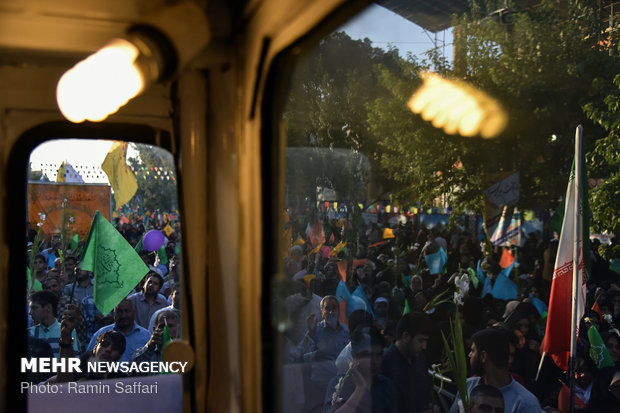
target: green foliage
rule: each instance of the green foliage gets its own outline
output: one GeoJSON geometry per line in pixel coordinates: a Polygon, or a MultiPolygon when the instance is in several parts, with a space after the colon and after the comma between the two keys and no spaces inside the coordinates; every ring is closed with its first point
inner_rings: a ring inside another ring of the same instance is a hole
{"type": "Polygon", "coordinates": [[[591,204],[596,220],[617,230],[618,180],[618,124],[619,92],[610,86],[619,66],[617,54],[617,33],[605,34],[599,8],[595,2],[572,0],[559,13],[556,1],[543,1],[540,7],[525,10],[509,3],[514,10],[514,24],[506,25],[485,17],[487,10],[503,7],[504,1],[478,3],[472,0],[472,12],[455,20],[455,63],[453,68],[435,52],[428,53],[427,60],[420,61],[412,56],[402,60],[394,49],[386,51],[371,47],[369,40],[353,41],[345,33],[335,33],[323,39],[318,47],[303,56],[292,79],[291,94],[283,115],[289,147],[328,148],[313,155],[321,160],[310,174],[300,161],[288,161],[288,175],[297,177],[287,183],[287,195],[297,199],[314,200],[317,186],[332,186],[344,199],[357,200],[370,183],[390,193],[393,202],[402,205],[430,205],[439,198],[452,207],[456,215],[465,211],[481,212],[482,193],[487,176],[504,171],[519,171],[521,183],[519,208],[555,208],[564,194],[574,154],[574,132],[577,125],[584,125],[584,152],[592,151],[589,163],[601,165],[596,172],[602,181],[592,192],[591,204]],[[409,111],[405,104],[421,83],[419,72],[430,69],[440,74],[468,82],[500,101],[509,114],[509,126],[497,139],[466,138],[446,135],[409,111]],[[336,148],[346,148],[367,158],[371,173],[360,167],[360,160],[334,162],[327,153],[336,148]],[[338,173],[329,172],[331,165],[338,173]]]}
{"type": "Polygon", "coordinates": [[[289,102],[283,118],[287,121],[289,146],[345,147],[372,154],[373,143],[367,128],[365,103],[374,100],[382,93],[376,86],[376,77],[372,69],[378,61],[393,66],[399,59],[396,51],[387,52],[381,49],[371,47],[369,40],[353,41],[345,33],[337,32],[323,39],[318,47],[310,52],[299,62],[293,82],[289,102]]]}
{"type": "Polygon", "coordinates": [[[397,65],[399,58],[396,51],[386,51],[372,47],[369,40],[353,41],[345,33],[339,32],[324,38],[316,49],[310,51],[299,61],[291,83],[291,92],[283,115],[289,147],[298,148],[315,148],[307,151],[289,152],[287,162],[287,188],[289,199],[300,205],[306,197],[315,202],[316,186],[330,187],[337,191],[339,200],[362,201],[365,195],[366,183],[382,179],[378,166],[379,154],[378,139],[369,128],[367,104],[385,95],[385,91],[378,85],[376,72],[372,68],[380,63],[389,67],[397,65]],[[347,153],[335,151],[338,147],[348,149],[347,153]]]}
{"type": "Polygon", "coordinates": [[[479,190],[476,175],[460,167],[459,158],[470,151],[460,139],[446,135],[410,112],[406,105],[412,94],[420,84],[419,72],[426,67],[414,60],[401,61],[397,71],[383,66],[376,66],[380,85],[388,91],[389,95],[368,104],[370,129],[381,137],[380,144],[382,150],[381,165],[389,178],[401,184],[401,189],[393,194],[393,201],[404,205],[420,202],[424,205],[431,205],[434,200],[446,194],[450,194],[449,204],[471,209],[478,201],[479,190]]]}
{"type": "MultiPolygon", "coordinates": [[[[144,177],[138,177],[138,189],[131,203],[134,207],[139,206],[144,211],[148,210],[173,211],[178,209],[178,203],[176,181],[170,180],[153,179],[147,176],[145,180],[144,177]]],[[[170,172],[175,170],[174,162],[170,153],[163,149],[155,146],[134,143],[132,144],[138,153],[138,158],[128,158],[128,164],[135,169],[143,167],[147,168],[158,167],[170,172]]]]}
{"type": "Polygon", "coordinates": [[[620,245],[611,245],[601,244],[598,249],[598,253],[600,254],[602,258],[608,261],[615,259],[620,259],[620,245]]]}
{"type": "Polygon", "coordinates": [[[39,226],[36,232],[33,240],[33,244],[30,249],[29,254],[29,259],[28,264],[27,271],[30,275],[30,284],[27,289],[32,290],[34,286],[34,282],[36,278],[36,275],[34,267],[34,260],[36,255],[40,252],[43,245],[44,245],[44,241],[40,235],[41,230],[41,226],[39,226]]]}
{"type": "MultiPolygon", "coordinates": [[[[515,11],[515,25],[507,26],[489,19],[481,19],[479,9],[458,19],[455,37],[456,54],[461,58],[460,64],[455,64],[462,72],[453,74],[500,100],[510,115],[509,127],[499,138],[491,140],[467,139],[445,136],[406,111],[403,106],[419,82],[415,76],[393,72],[380,76],[381,84],[391,92],[390,97],[372,104],[371,127],[383,136],[386,149],[382,164],[393,179],[400,181],[408,188],[398,196],[427,203],[449,193],[447,201],[458,212],[465,210],[480,211],[481,183],[485,175],[500,171],[521,171],[521,207],[552,207],[563,194],[573,154],[573,139],[575,127],[583,123],[590,143],[601,137],[601,130],[589,122],[581,109],[588,99],[600,92],[592,82],[610,75],[610,69],[618,62],[599,46],[599,37],[591,35],[601,27],[593,8],[571,2],[567,16],[560,15],[554,5],[548,2],[530,11],[515,11]]],[[[449,68],[440,68],[440,72],[449,72],[449,68]]]]}
{"type": "Polygon", "coordinates": [[[465,351],[459,312],[457,307],[454,320],[450,319],[450,343],[442,331],[442,337],[444,348],[448,363],[448,371],[452,373],[457,389],[465,410],[468,411],[469,401],[469,396],[466,383],[467,377],[467,360],[465,355],[465,351]]]}
{"type": "Polygon", "coordinates": [[[426,313],[438,307],[443,304],[453,301],[453,291],[449,290],[446,290],[441,293],[433,296],[425,306],[423,310],[426,313]]]}
{"type": "Polygon", "coordinates": [[[596,232],[609,231],[616,234],[620,233],[620,214],[618,210],[620,203],[620,157],[620,75],[615,75],[614,86],[607,89],[609,94],[603,99],[603,103],[606,107],[597,107],[596,103],[589,103],[583,108],[590,118],[603,126],[609,135],[597,141],[593,150],[588,155],[587,160],[591,178],[596,179],[597,185],[590,190],[591,201],[590,203],[593,220],[592,227],[596,232]]]}

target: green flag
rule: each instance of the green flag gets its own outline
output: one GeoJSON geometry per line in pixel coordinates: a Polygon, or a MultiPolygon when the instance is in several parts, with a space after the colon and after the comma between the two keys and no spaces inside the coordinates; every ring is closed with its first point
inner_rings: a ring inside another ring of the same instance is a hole
{"type": "Polygon", "coordinates": [[[164,242],[164,244],[157,252],[157,254],[159,258],[159,262],[163,265],[167,265],[168,263],[168,259],[166,251],[166,246],[164,242]]]}
{"type": "Polygon", "coordinates": [[[479,280],[475,270],[471,268],[469,268],[468,267],[467,272],[469,275],[470,280],[475,290],[476,288],[477,290],[479,283],[480,280],[479,280]]]}
{"type": "MultiPolygon", "coordinates": [[[[165,347],[172,340],[170,336],[169,330],[167,325],[165,325],[163,330],[162,337],[161,354],[161,358],[163,362],[164,360],[163,356],[164,354],[163,352],[165,347]]],[[[167,373],[162,373],[165,374],[169,374],[167,373]]]]}
{"type": "Polygon", "coordinates": [[[72,238],[71,249],[73,253],[74,255],[78,247],[79,241],[79,234],[76,233],[72,238]]]}
{"type": "Polygon", "coordinates": [[[162,337],[162,353],[164,348],[164,347],[172,340],[170,336],[169,330],[167,325],[165,325],[163,330],[162,337]]]}
{"type": "Polygon", "coordinates": [[[588,330],[587,334],[590,342],[590,349],[589,351],[590,357],[595,363],[599,369],[605,367],[611,367],[615,365],[604,342],[598,331],[593,324],[588,330]]]}
{"type": "Polygon", "coordinates": [[[96,210],[85,247],[83,258],[79,266],[80,269],[94,272],[94,301],[97,308],[104,314],[108,314],[129,293],[149,270],[137,253],[118,231],[96,210]]]}
{"type": "Polygon", "coordinates": [[[403,311],[403,316],[411,312],[410,307],[408,301],[408,300],[405,296],[405,305],[403,311]]]}
{"type": "Polygon", "coordinates": [[[560,234],[564,216],[565,204],[565,200],[561,200],[563,201],[559,204],[554,213],[550,218],[548,222],[548,226],[553,230],[559,234],[560,234]]]}
{"type": "Polygon", "coordinates": [[[40,281],[36,278],[35,277],[33,281],[33,277],[31,275],[30,267],[29,269],[27,266],[26,270],[27,282],[28,288],[33,290],[34,291],[41,291],[42,289],[42,285],[40,281]]]}

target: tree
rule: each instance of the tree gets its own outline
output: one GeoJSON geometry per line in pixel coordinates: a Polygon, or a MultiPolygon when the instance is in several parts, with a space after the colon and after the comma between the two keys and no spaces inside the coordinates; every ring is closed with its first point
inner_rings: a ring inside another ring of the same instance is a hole
{"type": "Polygon", "coordinates": [[[175,169],[174,162],[171,154],[165,150],[156,146],[134,143],[133,146],[138,153],[138,158],[128,158],[128,164],[133,168],[136,173],[138,182],[138,189],[134,197],[131,202],[134,207],[140,206],[144,211],[148,210],[173,211],[178,209],[178,202],[175,169]]]}
{"type": "MultiPolygon", "coordinates": [[[[590,190],[591,204],[591,210],[593,217],[592,229],[597,232],[610,231],[618,236],[620,232],[620,213],[618,209],[620,202],[620,147],[620,75],[616,75],[614,81],[615,87],[609,88],[609,94],[603,101],[607,108],[600,108],[594,103],[590,103],[585,106],[585,110],[589,117],[600,124],[608,132],[607,136],[597,141],[594,148],[588,155],[587,161],[590,168],[590,177],[596,180],[598,184],[590,190]]],[[[619,254],[613,258],[620,258],[619,254]]]]}
{"type": "MultiPolygon", "coordinates": [[[[496,21],[483,18],[482,8],[474,3],[471,13],[456,20],[455,46],[462,72],[457,75],[451,67],[440,67],[439,71],[464,80],[500,100],[510,116],[509,126],[498,139],[486,140],[445,136],[416,119],[403,108],[420,81],[411,72],[417,68],[414,61],[397,71],[382,66],[379,80],[392,93],[389,98],[373,102],[371,114],[371,129],[385,137],[383,141],[386,151],[381,162],[390,176],[406,185],[407,191],[398,195],[405,199],[415,197],[427,203],[441,194],[449,194],[449,204],[457,210],[480,210],[480,200],[485,176],[499,171],[519,171],[521,178],[520,206],[526,208],[555,206],[562,195],[570,172],[575,126],[583,123],[586,133],[586,151],[603,135],[602,129],[588,120],[581,107],[591,99],[602,99],[595,80],[609,77],[618,61],[600,46],[601,20],[596,7],[587,2],[571,1],[564,17],[558,12],[555,2],[544,2],[537,8],[515,11],[513,25],[507,26],[496,21]]],[[[503,1],[493,6],[502,7],[503,1]]]]}
{"type": "MultiPolygon", "coordinates": [[[[284,115],[289,146],[300,147],[347,148],[365,154],[370,162],[373,180],[381,183],[397,203],[429,205],[441,195],[456,212],[482,210],[481,198],[489,177],[500,172],[520,171],[520,208],[554,208],[564,195],[573,157],[574,130],[581,123],[585,131],[585,152],[604,144],[605,124],[591,114],[587,117],[584,108],[589,103],[600,111],[608,110],[604,103],[619,62],[616,54],[617,40],[605,33],[598,4],[583,0],[570,0],[561,11],[556,1],[543,1],[536,7],[521,10],[511,3],[513,23],[507,24],[486,17],[487,11],[505,7],[502,1],[487,1],[484,6],[473,0],[470,14],[455,19],[455,47],[458,60],[453,67],[432,52],[422,62],[411,56],[401,59],[395,49],[384,51],[371,47],[369,40],[353,41],[343,33],[335,33],[323,39],[317,49],[304,56],[293,79],[292,90],[284,115]],[[407,110],[406,103],[421,83],[420,72],[431,68],[442,75],[465,81],[500,101],[510,116],[508,128],[497,139],[465,138],[447,135],[407,110]]],[[[335,189],[340,192],[351,186],[356,170],[345,164],[335,189]]],[[[311,197],[315,190],[317,176],[311,176],[295,187],[301,197],[311,197]]],[[[601,218],[610,220],[615,198],[598,198],[607,202],[609,213],[601,218]]],[[[604,175],[612,189],[614,176],[607,171],[604,175]]],[[[609,156],[614,154],[609,142],[603,151],[609,156]]],[[[590,203],[596,212],[596,195],[590,203]]],[[[295,163],[290,171],[300,166],[295,163]]]]}
{"type": "MultiPolygon", "coordinates": [[[[393,194],[393,200],[398,203],[407,205],[419,202],[426,205],[432,205],[435,199],[445,194],[452,194],[452,204],[456,202],[463,204],[466,198],[475,199],[478,194],[477,175],[471,173],[475,166],[465,171],[459,159],[471,152],[471,148],[466,147],[461,139],[446,135],[409,111],[406,104],[412,94],[421,83],[418,72],[425,67],[411,57],[408,61],[401,61],[397,72],[382,66],[377,67],[379,83],[388,91],[390,95],[377,99],[368,105],[370,129],[378,136],[382,136],[379,144],[382,149],[381,164],[388,178],[403,184],[400,190],[393,194]]],[[[466,205],[472,207],[471,202],[466,205]]]]}
{"type": "Polygon", "coordinates": [[[312,164],[302,163],[291,153],[292,158],[287,162],[287,176],[291,177],[287,183],[287,191],[291,200],[315,199],[316,187],[332,185],[341,200],[362,201],[365,195],[365,185],[380,178],[378,139],[369,128],[367,104],[385,94],[385,90],[378,84],[374,66],[380,63],[387,67],[395,67],[400,59],[396,50],[384,50],[372,47],[369,40],[355,41],[342,32],[336,32],[321,40],[319,46],[303,57],[298,64],[291,82],[291,92],[283,115],[289,147],[325,148],[326,150],[307,151],[305,157],[312,157],[312,164]],[[333,150],[339,148],[350,149],[350,157],[343,157],[333,150]],[[367,161],[371,166],[371,173],[366,166],[367,161]],[[330,173],[336,165],[338,170],[330,173]]]}

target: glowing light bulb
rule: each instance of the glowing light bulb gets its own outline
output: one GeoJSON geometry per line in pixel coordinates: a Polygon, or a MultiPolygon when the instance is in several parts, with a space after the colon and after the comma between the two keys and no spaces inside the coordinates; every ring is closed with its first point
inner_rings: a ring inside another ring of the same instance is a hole
{"type": "Polygon", "coordinates": [[[434,127],[443,129],[448,134],[459,134],[466,137],[472,137],[478,135],[484,138],[492,138],[503,132],[508,122],[508,117],[505,111],[497,101],[484,93],[463,82],[447,80],[434,73],[425,72],[420,75],[424,81],[423,85],[414,93],[408,103],[410,110],[419,115],[425,120],[431,122],[434,127]]]}
{"type": "Polygon", "coordinates": [[[79,123],[85,120],[96,122],[102,121],[115,112],[143,90],[145,86],[145,80],[141,71],[136,62],[140,53],[137,47],[129,41],[121,39],[115,39],[97,52],[77,64],[63,75],[58,82],[56,96],[58,105],[63,115],[71,122],[79,123]]]}

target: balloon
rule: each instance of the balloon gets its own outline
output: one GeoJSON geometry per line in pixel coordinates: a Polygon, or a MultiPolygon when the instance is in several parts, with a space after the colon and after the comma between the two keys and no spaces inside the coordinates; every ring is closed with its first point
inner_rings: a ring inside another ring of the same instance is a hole
{"type": "Polygon", "coordinates": [[[160,249],[164,245],[165,239],[164,235],[160,231],[156,230],[150,230],[144,235],[142,244],[143,250],[150,252],[156,251],[160,249]]]}

